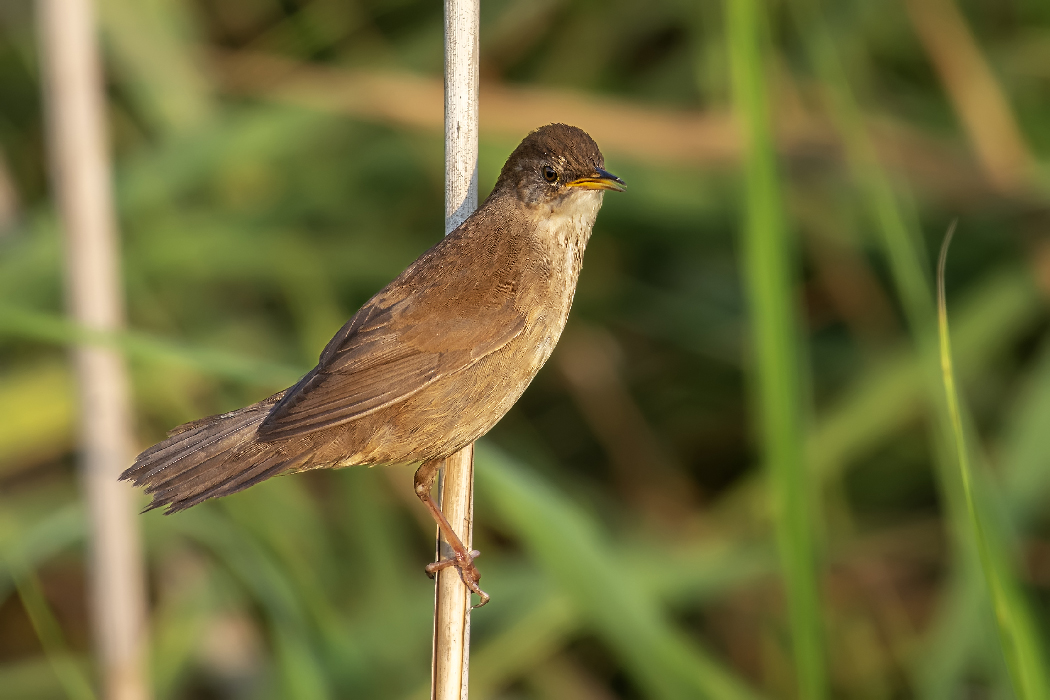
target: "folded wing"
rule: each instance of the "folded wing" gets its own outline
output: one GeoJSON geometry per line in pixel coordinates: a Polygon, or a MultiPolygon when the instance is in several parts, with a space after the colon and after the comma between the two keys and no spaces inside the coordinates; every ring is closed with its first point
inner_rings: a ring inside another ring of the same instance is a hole
{"type": "Polygon", "coordinates": [[[322,352],[318,366],[292,387],[259,427],[258,434],[264,440],[282,439],[346,423],[407,398],[441,378],[464,370],[504,345],[524,330],[526,317],[515,307],[510,290],[473,290],[482,303],[457,303],[456,295],[449,296],[447,287],[437,294],[423,285],[394,285],[377,295],[348,322],[322,352]],[[413,290],[403,298],[398,291],[407,288],[413,290]]]}

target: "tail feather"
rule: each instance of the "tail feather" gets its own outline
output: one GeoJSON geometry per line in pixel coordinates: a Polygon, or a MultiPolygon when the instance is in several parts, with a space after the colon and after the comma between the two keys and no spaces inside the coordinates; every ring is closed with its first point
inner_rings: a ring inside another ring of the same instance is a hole
{"type": "Polygon", "coordinates": [[[162,504],[172,505],[176,501],[182,501],[206,492],[240,472],[230,467],[251,468],[255,463],[249,455],[243,453],[244,441],[238,444],[232,445],[220,452],[209,454],[203,452],[191,453],[186,456],[194,459],[189,464],[169,475],[165,473],[160,474],[158,479],[151,481],[145,490],[154,497],[149,509],[157,507],[162,504]]]}
{"type": "Polygon", "coordinates": [[[131,478],[136,486],[154,482],[154,477],[161,476],[166,482],[188,471],[200,466],[212,456],[228,455],[232,446],[228,444],[233,437],[240,444],[254,433],[254,425],[249,432],[243,422],[218,418],[211,426],[198,426],[192,431],[181,432],[142,453],[137,459],[136,464],[124,474],[121,478],[131,478]],[[148,470],[131,474],[140,463],[148,466],[148,470]]]}
{"type": "Polygon", "coordinates": [[[272,402],[268,400],[233,412],[205,418],[179,427],[171,431],[167,439],[142,452],[131,467],[120,476],[143,488],[153,498],[146,510],[167,506],[167,514],[186,509],[207,499],[231,494],[303,462],[304,455],[286,453],[287,444],[262,442],[256,439],[257,428],[272,408],[272,402]]]}
{"type": "Polygon", "coordinates": [[[220,497],[240,491],[286,470],[300,460],[296,458],[290,459],[283,455],[273,454],[265,459],[244,470],[230,475],[200,491],[194,495],[187,494],[171,501],[168,512],[176,512],[196,505],[210,498],[220,497]]]}

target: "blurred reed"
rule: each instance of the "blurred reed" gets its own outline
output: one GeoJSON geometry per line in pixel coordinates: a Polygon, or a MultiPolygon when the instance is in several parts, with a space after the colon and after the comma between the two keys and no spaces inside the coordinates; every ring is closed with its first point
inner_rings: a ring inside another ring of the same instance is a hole
{"type": "Polygon", "coordinates": [[[824,667],[823,628],[818,581],[814,522],[817,500],[811,497],[810,473],[805,458],[803,420],[803,379],[806,375],[800,355],[795,290],[795,253],[782,203],[771,125],[764,44],[765,17],[758,3],[751,0],[733,0],[726,4],[726,30],[735,105],[746,143],[743,242],[743,261],[748,294],[755,372],[757,423],[763,461],[768,469],[773,525],[780,555],[792,635],[794,665],[800,698],[815,699],[827,697],[827,681],[824,667]]]}
{"type": "MultiPolygon", "coordinates": [[[[104,114],[103,79],[95,42],[94,12],[91,0],[56,2],[46,1],[39,3],[40,46],[45,72],[44,86],[53,188],[64,231],[67,310],[76,321],[96,331],[112,331],[123,325],[124,307],[120,282],[120,255],[113,208],[104,114]]],[[[144,700],[150,696],[145,663],[148,650],[144,570],[131,488],[116,481],[131,455],[132,433],[127,374],[122,356],[110,349],[79,344],[73,351],[79,398],[78,462],[91,527],[89,578],[90,606],[102,695],[113,700],[144,700]]],[[[23,601],[37,601],[28,607],[44,647],[54,659],[60,636],[52,620],[44,621],[42,596],[22,594],[23,601]]],[[[80,676],[55,659],[54,664],[71,695],[86,697],[80,676]]]]}

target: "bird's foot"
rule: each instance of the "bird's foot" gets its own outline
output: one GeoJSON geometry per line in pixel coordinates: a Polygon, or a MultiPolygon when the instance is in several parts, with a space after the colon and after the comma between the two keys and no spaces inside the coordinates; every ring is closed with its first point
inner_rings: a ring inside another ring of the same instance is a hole
{"type": "Polygon", "coordinates": [[[424,569],[430,578],[434,578],[437,572],[447,568],[454,567],[459,571],[461,579],[470,591],[478,595],[480,599],[479,603],[472,606],[472,609],[484,606],[490,599],[489,595],[484,592],[478,585],[481,574],[472,561],[481,554],[478,550],[467,551],[463,547],[463,551],[454,551],[453,557],[428,564],[424,569]]]}
{"type": "Polygon", "coordinates": [[[469,590],[480,597],[480,602],[471,609],[486,605],[490,598],[478,585],[480,573],[472,562],[481,553],[476,550],[469,550],[458,535],[430,496],[430,490],[439,468],[443,460],[428,460],[421,465],[415,474],[414,483],[416,495],[431,513],[442,535],[453,553],[452,557],[434,562],[426,566],[425,570],[430,578],[434,578],[437,572],[453,566],[459,571],[461,579],[469,590]]]}

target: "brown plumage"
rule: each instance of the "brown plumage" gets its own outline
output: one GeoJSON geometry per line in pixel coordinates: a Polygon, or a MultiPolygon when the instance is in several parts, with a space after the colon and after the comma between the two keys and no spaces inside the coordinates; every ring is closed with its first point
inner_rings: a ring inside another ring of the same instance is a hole
{"type": "Polygon", "coordinates": [[[507,160],[491,195],[464,223],[429,250],[363,306],[324,348],[317,366],[294,386],[248,407],[183,425],[170,432],[168,439],[144,451],[122,476],[153,496],[150,508],[167,506],[168,514],[238,491],[275,475],[325,467],[430,462],[449,456],[487,432],[509,410],[550,355],[565,325],[586,246],[605,189],[622,189],[622,181],[603,170],[604,160],[595,142],[577,127],[553,123],[529,134],[507,160]]]}

